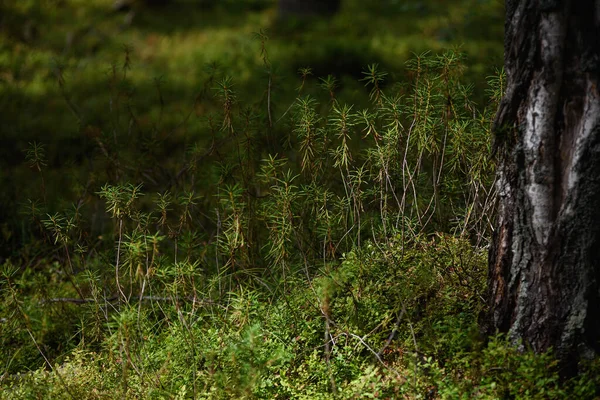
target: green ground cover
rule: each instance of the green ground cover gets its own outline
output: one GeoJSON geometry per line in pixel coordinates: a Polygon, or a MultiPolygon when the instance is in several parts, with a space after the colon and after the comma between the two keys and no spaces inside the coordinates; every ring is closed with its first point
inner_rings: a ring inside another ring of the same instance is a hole
{"type": "Polygon", "coordinates": [[[351,399],[356,398],[593,398],[597,395],[598,363],[582,364],[579,377],[561,380],[551,355],[519,354],[500,337],[481,338],[476,322],[485,307],[486,251],[494,217],[494,163],[489,154],[491,121],[502,90],[502,2],[485,0],[344,2],[340,13],[328,19],[280,20],[273,1],[176,1],[161,9],[134,3],[135,14],[111,12],[112,0],[0,2],[0,185],[0,265],[0,398],[177,398],[351,399]]]}

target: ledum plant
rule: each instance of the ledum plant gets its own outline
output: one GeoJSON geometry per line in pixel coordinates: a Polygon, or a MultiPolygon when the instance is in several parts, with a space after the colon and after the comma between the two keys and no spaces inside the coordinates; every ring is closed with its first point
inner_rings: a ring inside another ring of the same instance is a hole
{"type": "MultiPolygon", "coordinates": [[[[491,103],[485,108],[470,101],[471,87],[460,82],[464,66],[458,53],[416,55],[406,66],[405,82],[387,82],[389,75],[375,64],[365,67],[362,80],[369,102],[367,108],[342,102],[337,94],[339,83],[334,76],[311,78],[311,68],[301,68],[296,99],[287,104],[273,105],[279,79],[265,49],[266,35],[262,32],[255,37],[260,41],[266,94],[255,103],[244,104],[236,92],[235,78],[224,77],[217,66],[208,67],[206,83],[178,128],[185,131],[191,115],[199,115],[198,135],[186,135],[186,148],[176,160],[159,160],[161,137],[158,128],[146,130],[135,109],[134,94],[126,71],[130,68],[130,51],[122,74],[114,67],[110,80],[112,114],[103,125],[84,128],[98,147],[87,183],[75,206],[57,214],[49,211],[54,206],[31,201],[29,211],[47,239],[57,246],[69,286],[61,287],[59,296],[48,295],[48,302],[77,304],[82,310],[78,338],[107,349],[119,367],[117,388],[122,396],[151,387],[166,393],[199,393],[219,386],[230,396],[249,396],[272,367],[282,364],[302,378],[303,373],[276,336],[262,335],[250,320],[265,318],[272,324],[290,314],[285,326],[307,334],[306,345],[317,350],[301,354],[305,361],[324,358],[326,390],[335,394],[344,378],[334,354],[342,354],[341,336],[373,355],[380,362],[393,337],[392,314],[400,321],[414,300],[402,296],[388,314],[373,316],[381,320],[362,336],[348,330],[364,317],[357,314],[344,326],[335,297],[362,272],[339,272],[341,259],[351,266],[364,248],[379,257],[372,265],[398,265],[414,257],[414,242],[427,247],[421,239],[449,234],[469,240],[477,249],[489,235],[494,208],[493,162],[489,156],[490,120],[502,90],[502,74],[492,78],[491,103]],[[324,325],[301,320],[302,311],[287,303],[300,286],[307,288],[305,307],[313,306],[324,325]],[[188,386],[165,388],[164,378],[188,363],[198,364],[188,386]],[[234,346],[221,341],[216,323],[203,334],[217,341],[202,342],[203,320],[229,324],[240,341],[234,346]],[[157,353],[152,337],[181,338],[169,343],[169,354],[157,353]],[[289,311],[257,309],[259,300],[269,304],[284,301],[289,311]],[[256,334],[276,352],[262,354],[256,334]],[[378,337],[379,343],[369,342],[368,334],[378,337]],[[241,367],[241,376],[226,369],[241,367]]],[[[30,165],[44,178],[44,148],[35,142],[26,154],[30,165]]],[[[356,313],[359,308],[362,288],[351,293],[356,313]]],[[[157,81],[158,100],[163,105],[162,84],[157,81]]],[[[163,106],[154,124],[162,123],[163,106]]],[[[413,331],[414,353],[419,353],[413,331]]]]}

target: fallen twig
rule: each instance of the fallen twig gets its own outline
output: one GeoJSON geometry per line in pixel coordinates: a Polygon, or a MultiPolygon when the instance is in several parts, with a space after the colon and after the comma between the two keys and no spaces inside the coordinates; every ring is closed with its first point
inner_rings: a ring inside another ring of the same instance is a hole
{"type": "MultiPolygon", "coordinates": [[[[192,296],[184,297],[170,297],[148,296],[132,296],[131,299],[137,299],[140,301],[146,301],[169,302],[173,301],[182,302],[193,302],[200,305],[215,305],[223,307],[221,304],[209,299],[202,299],[200,300],[192,296]]],[[[61,303],[84,304],[97,302],[97,299],[91,298],[51,298],[43,301],[42,304],[51,303],[61,303]]],[[[119,300],[119,296],[114,296],[102,299],[104,302],[114,302],[119,300]]]]}

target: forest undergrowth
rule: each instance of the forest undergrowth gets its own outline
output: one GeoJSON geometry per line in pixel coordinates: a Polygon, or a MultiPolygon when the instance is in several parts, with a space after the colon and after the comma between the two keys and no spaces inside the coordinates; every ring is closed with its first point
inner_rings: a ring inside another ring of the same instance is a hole
{"type": "MultiPolygon", "coordinates": [[[[61,179],[60,201],[49,201],[48,164],[44,142],[32,142],[26,152],[26,167],[34,171],[37,196],[21,200],[27,249],[2,264],[0,316],[0,398],[88,399],[105,398],[265,398],[316,399],[391,398],[595,398],[599,365],[581,365],[581,376],[562,382],[551,355],[520,354],[499,337],[481,338],[477,321],[486,304],[487,246],[495,222],[494,162],[490,155],[491,121],[503,89],[502,71],[489,79],[489,103],[484,106],[471,102],[471,87],[463,82],[463,60],[457,52],[417,55],[406,64],[407,81],[393,83],[377,64],[366,66],[359,81],[369,95],[365,108],[338,100],[339,80],[332,75],[315,78],[310,67],[299,69],[294,102],[274,105],[272,93],[276,71],[269,58],[266,33],[260,32],[253,37],[261,44],[264,92],[248,103],[241,100],[234,79],[217,65],[207,65],[204,85],[177,127],[163,127],[163,109],[151,118],[138,116],[136,90],[129,78],[131,55],[126,48],[124,62],[114,65],[106,79],[111,112],[92,120],[69,94],[68,77],[58,68],[56,78],[64,99],[90,146],[79,165],[61,179]],[[184,133],[185,143],[181,149],[171,138],[172,128],[184,133]],[[190,115],[203,121],[187,130],[190,115]]],[[[161,83],[156,81],[156,102],[163,103],[161,83]]]]}

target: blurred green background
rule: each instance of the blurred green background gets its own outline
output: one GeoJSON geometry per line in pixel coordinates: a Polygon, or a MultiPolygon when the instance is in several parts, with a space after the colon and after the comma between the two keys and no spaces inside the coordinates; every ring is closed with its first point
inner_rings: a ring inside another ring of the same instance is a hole
{"type": "MultiPolygon", "coordinates": [[[[475,103],[485,105],[485,78],[502,65],[503,7],[502,0],[384,0],[372,1],[342,0],[338,12],[326,16],[282,15],[277,0],[173,0],[161,5],[151,1],[75,0],[1,0],[0,5],[0,223],[0,256],[11,256],[28,240],[27,200],[39,198],[43,178],[45,203],[49,213],[85,200],[86,193],[94,193],[106,180],[97,161],[99,153],[118,154],[120,159],[128,159],[149,193],[173,180],[190,145],[210,147],[211,114],[223,106],[212,90],[223,77],[230,76],[235,86],[236,101],[263,110],[268,101],[273,120],[278,122],[297,96],[299,87],[327,104],[328,94],[324,82],[335,78],[336,99],[358,106],[369,103],[368,90],[360,80],[368,65],[375,64],[388,73],[386,84],[405,81],[405,62],[415,54],[455,49],[466,55],[464,81],[473,84],[475,103]],[[33,142],[43,144],[45,164],[42,176],[25,162],[26,152],[33,142]],[[129,149],[143,149],[148,157],[142,160],[128,154],[129,149]],[[301,68],[311,68],[303,86],[301,68]]],[[[276,152],[289,127],[277,122],[269,133],[271,150],[276,152]]]]}

